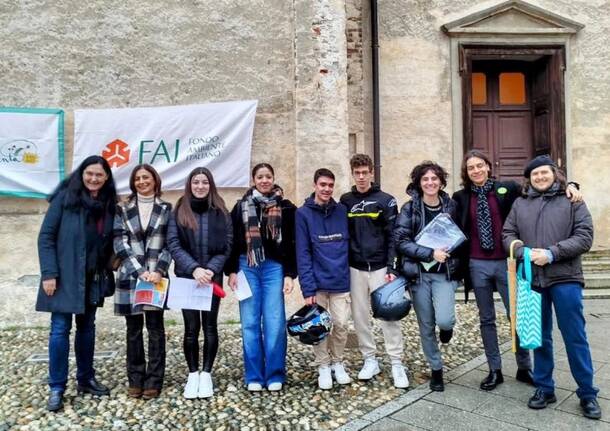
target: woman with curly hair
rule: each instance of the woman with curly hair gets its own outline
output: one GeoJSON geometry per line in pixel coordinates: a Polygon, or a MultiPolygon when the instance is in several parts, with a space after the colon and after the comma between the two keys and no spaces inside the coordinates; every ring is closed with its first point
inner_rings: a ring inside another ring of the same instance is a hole
{"type": "Polygon", "coordinates": [[[455,291],[457,284],[455,280],[458,266],[458,259],[451,256],[445,249],[433,249],[415,243],[415,236],[440,213],[448,213],[455,221],[456,217],[456,204],[443,190],[447,184],[447,172],[439,165],[430,161],[424,161],[413,169],[410,176],[411,181],[406,190],[411,200],[403,205],[394,227],[394,238],[398,254],[402,257],[401,273],[409,280],[414,309],[417,315],[422,346],[424,353],[432,371],[431,375],[430,388],[434,391],[444,391],[443,372],[443,364],[436,336],[436,326],[439,326],[439,338],[442,343],[448,343],[452,337],[455,320],[455,291]]]}

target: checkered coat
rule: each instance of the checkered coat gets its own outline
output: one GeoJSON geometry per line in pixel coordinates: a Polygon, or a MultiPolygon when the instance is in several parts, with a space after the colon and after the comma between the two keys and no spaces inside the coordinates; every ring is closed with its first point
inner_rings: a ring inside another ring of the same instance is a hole
{"type": "Polygon", "coordinates": [[[141,226],[136,198],[118,204],[114,222],[114,235],[113,244],[114,250],[121,263],[118,270],[118,277],[115,295],[115,305],[114,310],[116,315],[123,315],[140,314],[141,310],[137,312],[132,311],[133,296],[138,277],[146,271],[152,272],[157,271],[166,277],[171,261],[171,256],[166,244],[166,237],[167,227],[171,211],[171,205],[156,197],[148,226],[145,232],[141,226]]]}

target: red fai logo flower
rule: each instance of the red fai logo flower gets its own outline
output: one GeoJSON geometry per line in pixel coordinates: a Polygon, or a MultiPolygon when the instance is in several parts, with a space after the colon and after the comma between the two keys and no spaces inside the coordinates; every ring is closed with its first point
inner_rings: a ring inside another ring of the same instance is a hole
{"type": "Polygon", "coordinates": [[[119,167],[129,162],[130,154],[130,150],[127,143],[119,139],[116,139],[108,144],[102,152],[102,156],[109,163],[110,167],[119,167]]]}

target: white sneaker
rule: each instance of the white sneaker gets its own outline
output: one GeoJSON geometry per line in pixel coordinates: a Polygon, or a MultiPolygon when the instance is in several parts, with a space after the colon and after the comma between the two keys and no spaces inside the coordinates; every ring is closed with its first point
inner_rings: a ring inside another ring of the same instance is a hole
{"type": "Polygon", "coordinates": [[[251,392],[259,392],[263,390],[263,388],[261,384],[257,383],[249,383],[247,386],[247,390],[251,392]]]}
{"type": "Polygon", "coordinates": [[[318,370],[319,374],[318,381],[318,386],[320,389],[327,390],[332,388],[333,384],[331,370],[330,366],[324,365],[326,366],[320,366],[318,370]]]}
{"type": "Polygon", "coordinates": [[[183,394],[185,398],[190,399],[194,399],[198,397],[199,377],[199,372],[193,372],[189,373],[186,385],[185,386],[183,394]]]}
{"type": "Polygon", "coordinates": [[[270,383],[267,388],[270,391],[281,391],[283,386],[281,382],[273,382],[275,383],[270,383]]]}
{"type": "Polygon", "coordinates": [[[392,375],[395,388],[405,388],[409,387],[409,381],[407,376],[405,367],[401,364],[392,364],[392,375]]]}
{"type": "Polygon", "coordinates": [[[332,370],[334,373],[335,380],[340,384],[343,385],[349,384],[351,383],[351,379],[349,375],[347,373],[342,363],[339,362],[332,365],[332,370]]]}
{"type": "Polygon", "coordinates": [[[368,380],[372,379],[375,375],[379,374],[381,370],[380,369],[377,359],[373,358],[366,358],[364,362],[363,366],[358,375],[358,380],[368,380]]]}
{"type": "Polygon", "coordinates": [[[199,376],[198,398],[208,398],[213,396],[213,384],[210,372],[201,372],[199,376]]]}

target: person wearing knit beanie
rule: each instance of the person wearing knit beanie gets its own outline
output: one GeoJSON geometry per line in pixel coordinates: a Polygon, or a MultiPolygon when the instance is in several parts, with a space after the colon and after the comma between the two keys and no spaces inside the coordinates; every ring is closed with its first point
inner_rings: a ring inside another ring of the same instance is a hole
{"type": "Polygon", "coordinates": [[[523,174],[525,178],[529,178],[532,171],[538,167],[548,165],[553,167],[557,167],[556,163],[552,159],[549,155],[539,155],[530,161],[526,166],[524,170],[524,174],[523,174]]]}

